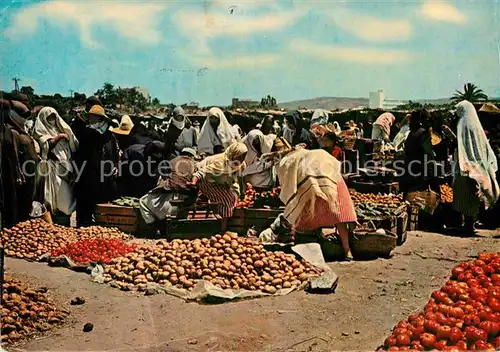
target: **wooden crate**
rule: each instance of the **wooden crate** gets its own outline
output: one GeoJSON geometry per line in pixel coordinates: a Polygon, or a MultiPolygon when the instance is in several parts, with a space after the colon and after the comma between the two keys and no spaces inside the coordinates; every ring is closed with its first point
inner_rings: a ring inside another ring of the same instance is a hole
{"type": "Polygon", "coordinates": [[[96,207],[95,214],[96,224],[101,226],[108,227],[115,227],[126,233],[135,233],[137,229],[138,221],[141,216],[138,209],[130,207],[116,205],[109,203],[99,204],[96,207]]]}
{"type": "Polygon", "coordinates": [[[243,209],[235,209],[232,217],[228,219],[228,230],[234,232],[235,232],[241,235],[246,235],[247,228],[246,230],[245,225],[245,210],[243,209]]]}
{"type": "Polygon", "coordinates": [[[358,181],[352,181],[349,187],[360,193],[370,193],[379,194],[377,193],[388,194],[388,193],[397,194],[399,191],[399,182],[381,183],[366,182],[358,181]]]}
{"type": "Polygon", "coordinates": [[[419,219],[420,207],[416,206],[410,206],[409,209],[410,209],[409,214],[409,219],[408,230],[410,231],[414,231],[418,230],[418,223],[419,219]]]}
{"type": "Polygon", "coordinates": [[[409,220],[409,216],[408,211],[404,211],[397,219],[397,230],[396,234],[398,238],[397,241],[397,245],[401,245],[406,241],[407,237],[407,233],[409,220]]]}

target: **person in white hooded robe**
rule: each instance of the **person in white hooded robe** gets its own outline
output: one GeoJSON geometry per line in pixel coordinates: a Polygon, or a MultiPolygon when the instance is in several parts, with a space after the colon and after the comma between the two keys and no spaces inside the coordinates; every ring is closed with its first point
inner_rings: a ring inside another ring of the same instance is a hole
{"type": "Polygon", "coordinates": [[[243,181],[252,185],[255,189],[262,190],[268,190],[274,187],[276,176],[272,162],[266,161],[260,158],[264,154],[270,153],[273,146],[276,135],[273,134],[265,135],[261,130],[255,129],[248,133],[246,137],[241,141],[247,146],[248,152],[245,160],[246,166],[242,173],[243,181]]]}
{"type": "Polygon", "coordinates": [[[74,197],[72,188],[76,173],[72,165],[73,155],[76,151],[78,147],[78,142],[70,127],[59,115],[56,110],[50,107],[44,107],[40,111],[33,127],[33,136],[38,142],[40,146],[42,162],[42,170],[45,177],[44,188],[44,200],[52,213],[59,211],[69,216],[76,208],[76,201],[74,197]]]}
{"type": "Polygon", "coordinates": [[[198,141],[198,150],[200,154],[214,155],[222,152],[233,143],[238,140],[234,134],[232,126],[230,125],[221,109],[214,107],[209,110],[208,115],[201,129],[198,141]]]}

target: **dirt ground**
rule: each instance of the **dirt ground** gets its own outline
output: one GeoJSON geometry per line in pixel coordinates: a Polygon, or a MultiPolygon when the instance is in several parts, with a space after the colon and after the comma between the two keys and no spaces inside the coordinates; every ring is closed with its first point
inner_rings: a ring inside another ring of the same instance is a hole
{"type": "Polygon", "coordinates": [[[66,307],[75,296],[85,297],[87,301],[83,306],[71,306],[71,315],[65,325],[46,336],[23,343],[9,351],[279,351],[336,351],[373,350],[379,346],[396,322],[423,308],[432,291],[446,283],[451,268],[459,262],[468,260],[483,250],[500,251],[499,233],[481,233],[482,237],[464,238],[417,232],[409,233],[407,242],[395,250],[391,259],[346,263],[330,263],[331,268],[341,277],[335,294],[322,295],[296,292],[286,296],[258,299],[215,305],[201,305],[197,303],[187,303],[170,295],[145,296],[139,293],[123,292],[105,285],[93,283],[88,275],[61,268],[52,268],[42,263],[34,263],[8,258],[6,262],[7,273],[31,285],[48,287],[50,293],[66,307]],[[94,323],[94,330],[88,334],[81,331],[86,322],[94,323]]]}

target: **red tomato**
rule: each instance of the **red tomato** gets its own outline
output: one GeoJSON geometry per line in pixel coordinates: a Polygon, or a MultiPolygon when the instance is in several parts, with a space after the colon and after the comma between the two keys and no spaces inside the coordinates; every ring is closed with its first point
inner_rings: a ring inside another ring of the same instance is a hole
{"type": "Polygon", "coordinates": [[[421,341],[413,341],[410,346],[412,350],[422,351],[426,350],[425,349],[420,342],[421,341]]]}
{"type": "Polygon", "coordinates": [[[417,326],[413,328],[411,337],[413,341],[414,340],[419,340],[421,333],[422,335],[425,331],[425,330],[424,326],[417,326]]]}
{"type": "Polygon", "coordinates": [[[483,341],[480,340],[475,342],[472,348],[472,350],[483,351],[484,351],[488,350],[488,346],[489,347],[487,342],[483,341]]]}
{"type": "Polygon", "coordinates": [[[429,349],[434,348],[434,346],[436,342],[436,336],[432,334],[428,333],[423,333],[422,335],[421,333],[420,339],[422,346],[429,349]]]}
{"type": "Polygon", "coordinates": [[[463,334],[461,330],[457,327],[452,327],[450,330],[449,338],[452,343],[455,343],[463,339],[463,334]]]}
{"type": "Polygon", "coordinates": [[[488,305],[492,310],[496,312],[500,312],[500,301],[494,298],[490,298],[488,301],[488,305]]]}
{"type": "MultiPolygon", "coordinates": [[[[493,273],[490,277],[491,281],[495,283],[500,283],[500,274],[496,273],[493,273]]],[[[491,267],[495,270],[493,266],[491,267]]]]}
{"type": "Polygon", "coordinates": [[[398,346],[406,346],[410,345],[411,340],[409,335],[407,334],[398,334],[400,335],[396,335],[396,342],[398,346]]]}
{"type": "Polygon", "coordinates": [[[499,336],[495,338],[495,348],[500,348],[500,336],[499,336]]]}
{"type": "Polygon", "coordinates": [[[434,348],[440,351],[444,350],[447,345],[447,340],[441,340],[437,341],[434,345],[434,348]]]}
{"type": "Polygon", "coordinates": [[[480,323],[479,328],[487,332],[490,338],[491,336],[492,338],[497,336],[500,330],[499,325],[498,323],[490,321],[484,321],[480,323]]]}
{"type": "Polygon", "coordinates": [[[486,341],[488,336],[488,335],[485,330],[480,329],[470,326],[468,326],[465,330],[465,335],[467,339],[468,340],[472,342],[479,341],[486,341]]]}
{"type": "Polygon", "coordinates": [[[408,330],[406,328],[396,327],[398,328],[394,329],[393,334],[395,336],[405,334],[409,334],[408,330]]]}
{"type": "Polygon", "coordinates": [[[389,347],[388,351],[399,351],[400,349],[396,346],[393,346],[389,347]]]}
{"type": "MultiPolygon", "coordinates": [[[[434,320],[426,320],[424,323],[425,332],[436,333],[439,328],[440,325],[434,320]]],[[[425,344],[424,345],[425,347],[425,344]]]]}
{"type": "Polygon", "coordinates": [[[396,340],[395,336],[390,336],[385,339],[384,346],[387,348],[393,346],[397,345],[396,344],[396,340]]]}
{"type": "Polygon", "coordinates": [[[467,343],[464,341],[459,341],[456,343],[456,347],[461,351],[467,351],[468,347],[467,348],[467,343]]]}
{"type": "Polygon", "coordinates": [[[442,339],[446,339],[450,338],[451,329],[453,328],[443,325],[438,328],[436,337],[441,340],[442,339]]]}

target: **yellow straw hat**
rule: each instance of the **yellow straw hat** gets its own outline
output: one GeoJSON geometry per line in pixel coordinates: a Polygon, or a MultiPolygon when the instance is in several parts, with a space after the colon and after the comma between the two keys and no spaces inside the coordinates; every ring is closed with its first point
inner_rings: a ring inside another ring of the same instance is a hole
{"type": "Polygon", "coordinates": [[[124,115],[123,117],[122,115],[121,121],[119,127],[115,128],[110,128],[110,131],[117,134],[124,135],[129,135],[134,126],[134,125],[131,119],[128,115],[124,115]]]}
{"type": "Polygon", "coordinates": [[[88,114],[91,115],[100,116],[106,119],[109,119],[107,115],[106,116],[105,111],[103,107],[99,105],[95,105],[89,110],[88,114]]]}

